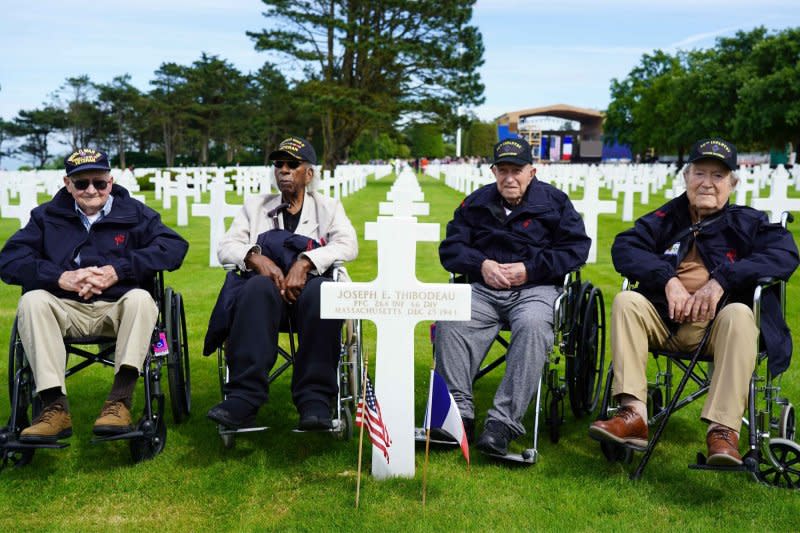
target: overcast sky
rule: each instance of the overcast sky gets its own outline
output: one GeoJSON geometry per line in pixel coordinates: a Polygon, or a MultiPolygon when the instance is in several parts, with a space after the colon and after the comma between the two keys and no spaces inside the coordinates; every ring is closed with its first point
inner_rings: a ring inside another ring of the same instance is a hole
{"type": "MultiPolygon", "coordinates": [[[[481,29],[485,47],[485,64],[481,70],[487,101],[473,111],[482,119],[493,119],[504,112],[559,103],[604,110],[609,100],[609,80],[625,76],[644,54],[658,48],[669,50],[712,47],[716,38],[762,25],[775,30],[800,25],[800,3],[796,0],[548,0],[477,0],[473,22],[481,29]]],[[[121,0],[106,2],[83,0],[3,0],[3,12],[0,16],[0,117],[11,120],[19,110],[37,107],[69,76],[88,74],[94,82],[107,82],[117,75],[129,73],[135,86],[146,91],[154,70],[165,60],[189,65],[204,51],[225,58],[244,71],[256,70],[270,56],[255,51],[245,31],[257,31],[265,26],[260,0],[121,0]]]]}

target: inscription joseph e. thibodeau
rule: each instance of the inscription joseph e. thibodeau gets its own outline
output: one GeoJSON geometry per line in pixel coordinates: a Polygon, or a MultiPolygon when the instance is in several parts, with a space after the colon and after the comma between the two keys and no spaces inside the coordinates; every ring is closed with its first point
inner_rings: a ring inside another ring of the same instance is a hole
{"type": "Polygon", "coordinates": [[[396,290],[346,289],[342,288],[336,292],[334,309],[336,314],[400,316],[418,317],[433,316],[440,318],[457,315],[454,305],[457,297],[452,290],[433,290],[429,289],[405,290],[396,290]]]}

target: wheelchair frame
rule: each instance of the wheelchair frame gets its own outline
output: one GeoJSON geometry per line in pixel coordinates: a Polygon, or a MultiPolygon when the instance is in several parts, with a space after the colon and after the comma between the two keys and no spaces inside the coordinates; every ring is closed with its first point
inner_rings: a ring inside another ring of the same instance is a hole
{"type": "MultiPolygon", "coordinates": [[[[794,440],[796,436],[794,407],[788,399],[780,396],[782,376],[773,377],[767,365],[764,377],[759,376],[759,367],[768,357],[760,342],[761,302],[763,291],[778,285],[782,315],[786,315],[786,281],[770,278],[761,278],[755,288],[752,307],[755,321],[759,328],[759,343],[755,369],[751,377],[747,408],[742,421],[748,429],[748,450],[743,456],[743,464],[739,466],[709,466],[703,453],[698,452],[696,464],[689,465],[690,469],[738,472],[747,472],[757,481],[770,485],[800,490],[800,446],[794,440]],[[776,416],[775,405],[781,406],[780,416],[776,416]],[[772,437],[773,430],[777,431],[778,437],[772,437]]],[[[633,451],[643,451],[644,455],[630,476],[632,480],[640,479],[670,417],[676,412],[707,393],[710,386],[713,362],[702,361],[701,355],[710,331],[710,324],[699,346],[688,359],[685,354],[651,349],[655,360],[662,356],[666,358],[666,370],[662,372],[659,364],[655,381],[648,384],[648,425],[657,427],[645,450],[604,441],[600,443],[602,452],[609,461],[631,462],[633,451]],[[673,391],[673,365],[684,372],[677,388],[673,391]],[[683,397],[683,392],[690,380],[699,388],[683,397]],[[708,362],[709,370],[697,365],[701,362],[708,362]]],[[[611,406],[611,386],[613,378],[613,364],[609,364],[599,419],[609,419],[618,408],[611,406]]],[[[781,224],[785,226],[794,219],[789,212],[783,212],[781,224]]],[[[623,290],[630,289],[626,278],[623,282],[623,290]]]]}
{"type": "MultiPolygon", "coordinates": [[[[332,429],[326,430],[339,440],[350,440],[354,433],[354,420],[356,407],[362,392],[362,380],[363,370],[361,321],[346,319],[343,325],[340,341],[340,356],[337,366],[337,386],[336,404],[333,408],[332,429]]],[[[280,331],[288,335],[289,347],[288,351],[279,344],[277,348],[278,354],[283,360],[278,367],[268,370],[268,383],[271,384],[292,366],[296,352],[295,335],[290,320],[287,316],[288,331],[280,331]]],[[[217,424],[218,432],[226,449],[235,447],[236,435],[267,430],[270,426],[258,426],[233,429],[217,424]]],[[[222,347],[217,350],[217,363],[220,388],[223,400],[225,399],[224,386],[230,378],[230,371],[225,359],[225,351],[222,347]]],[[[333,281],[336,282],[345,271],[342,265],[334,264],[333,281]]],[[[228,270],[236,269],[235,265],[223,265],[228,270]]],[[[294,428],[295,433],[305,433],[306,431],[294,428]]]]}
{"type": "MultiPolygon", "coordinates": [[[[547,356],[539,381],[535,398],[535,409],[532,448],[525,449],[522,453],[496,457],[522,463],[533,464],[538,460],[539,415],[542,411],[542,384],[546,386],[544,402],[547,410],[545,417],[551,442],[556,443],[560,440],[560,427],[564,422],[565,398],[569,397],[571,410],[578,419],[591,413],[597,408],[602,388],[602,372],[605,355],[605,312],[602,291],[590,283],[581,281],[580,270],[574,270],[565,275],[562,285],[562,290],[554,302],[554,344],[547,356]],[[560,376],[558,366],[563,355],[565,362],[564,378],[560,376]]],[[[502,354],[490,362],[483,364],[473,379],[474,383],[505,362],[507,354],[502,354]]],[[[494,340],[504,348],[508,349],[510,342],[501,333],[509,329],[503,326],[494,340]]],[[[416,433],[417,441],[424,442],[424,430],[417,428],[416,433]]],[[[466,281],[463,277],[451,276],[451,281],[466,281]]]]}
{"type": "MultiPolygon", "coordinates": [[[[166,365],[172,417],[175,423],[180,423],[189,416],[191,408],[189,358],[186,323],[182,296],[170,287],[164,289],[163,272],[157,272],[150,292],[160,311],[140,376],[144,378],[145,403],[143,414],[131,432],[91,439],[93,443],[117,440],[128,440],[132,458],[136,462],[150,459],[162,452],[166,444],[167,432],[164,418],[165,400],[161,384],[161,370],[166,365]],[[164,340],[167,344],[156,351],[153,347],[164,340]]],[[[31,461],[36,449],[61,449],[70,445],[65,442],[41,443],[25,443],[19,441],[19,435],[42,410],[41,402],[35,393],[34,378],[17,331],[17,322],[15,318],[10,340],[9,361],[9,386],[11,405],[11,413],[8,424],[0,430],[1,469],[8,465],[23,466],[31,461]]],[[[115,337],[91,336],[78,338],[64,337],[67,356],[66,378],[93,364],[114,367],[115,337]],[[71,355],[84,359],[69,368],[69,359],[71,355]],[[96,352],[85,349],[90,345],[98,346],[96,352]]]]}

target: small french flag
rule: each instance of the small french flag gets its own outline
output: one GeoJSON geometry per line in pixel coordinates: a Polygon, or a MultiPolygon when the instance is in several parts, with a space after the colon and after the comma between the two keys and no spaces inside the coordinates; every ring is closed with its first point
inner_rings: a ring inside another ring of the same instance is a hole
{"type": "Polygon", "coordinates": [[[430,388],[425,419],[425,429],[440,428],[452,436],[459,444],[464,456],[469,464],[469,449],[467,437],[461,417],[455,401],[444,380],[433,368],[431,372],[430,388]]]}

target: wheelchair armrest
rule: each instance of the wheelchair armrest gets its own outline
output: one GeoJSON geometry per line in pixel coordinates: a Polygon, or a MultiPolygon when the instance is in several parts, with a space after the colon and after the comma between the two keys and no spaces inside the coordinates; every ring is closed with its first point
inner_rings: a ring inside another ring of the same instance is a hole
{"type": "Polygon", "coordinates": [[[757,284],[754,290],[752,309],[756,325],[760,327],[761,304],[763,291],[773,286],[782,284],[783,280],[773,277],[763,277],[758,279],[757,284]]]}
{"type": "Polygon", "coordinates": [[[238,270],[238,266],[234,263],[226,263],[221,265],[225,271],[234,271],[238,270]]]}

